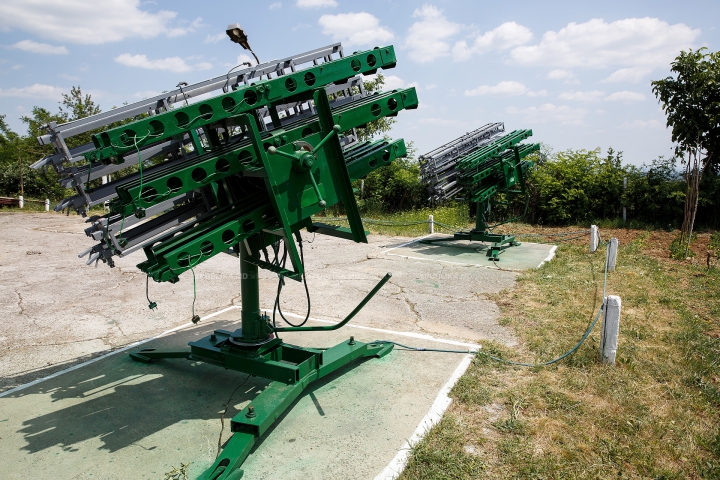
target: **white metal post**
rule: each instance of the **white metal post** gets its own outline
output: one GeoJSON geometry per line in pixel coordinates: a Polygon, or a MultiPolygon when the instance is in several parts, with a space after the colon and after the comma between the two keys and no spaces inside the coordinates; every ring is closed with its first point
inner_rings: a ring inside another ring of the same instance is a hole
{"type": "Polygon", "coordinates": [[[598,247],[599,242],[598,227],[595,225],[591,225],[590,230],[590,252],[592,253],[596,251],[598,247]]]}
{"type": "MultiPolygon", "coordinates": [[[[627,177],[624,177],[623,180],[623,189],[624,193],[626,192],[627,188],[627,177]]],[[[623,222],[626,222],[627,218],[626,211],[626,206],[623,206],[623,222]]]]}
{"type": "Polygon", "coordinates": [[[50,205],[50,201],[49,199],[45,199],[45,211],[48,212],[49,210],[50,205]]]}
{"type": "Polygon", "coordinates": [[[621,297],[612,295],[604,298],[604,312],[601,341],[600,346],[602,362],[615,365],[616,356],[617,352],[621,309],[621,297]]]}
{"type": "Polygon", "coordinates": [[[19,197],[19,208],[22,209],[24,208],[24,197],[25,196],[21,195],[19,197]]]}
{"type": "Polygon", "coordinates": [[[434,232],[434,219],[432,213],[430,216],[429,214],[429,219],[428,224],[429,234],[433,234],[434,232]]]}
{"type": "Polygon", "coordinates": [[[609,250],[608,255],[608,263],[607,267],[609,272],[615,271],[616,264],[618,251],[619,243],[618,239],[613,237],[610,240],[608,247],[609,250]]]}

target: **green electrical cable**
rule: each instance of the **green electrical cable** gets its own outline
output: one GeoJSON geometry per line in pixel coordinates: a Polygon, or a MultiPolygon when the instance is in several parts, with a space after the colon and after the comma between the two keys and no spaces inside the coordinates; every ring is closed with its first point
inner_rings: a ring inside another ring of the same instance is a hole
{"type": "MultiPolygon", "coordinates": [[[[547,366],[558,362],[566,358],[576,352],[579,348],[587,339],[597,323],[604,309],[604,303],[600,308],[579,342],[571,349],[559,357],[546,362],[536,363],[530,363],[518,362],[507,360],[491,355],[480,350],[473,352],[470,350],[454,350],[413,347],[387,340],[377,340],[373,343],[382,343],[395,345],[407,350],[416,351],[423,351],[449,353],[457,353],[468,354],[475,353],[486,357],[497,362],[518,366],[532,367],[547,366]]],[[[605,269],[603,287],[603,300],[606,296],[607,288],[609,249],[606,248],[605,269]]]]}

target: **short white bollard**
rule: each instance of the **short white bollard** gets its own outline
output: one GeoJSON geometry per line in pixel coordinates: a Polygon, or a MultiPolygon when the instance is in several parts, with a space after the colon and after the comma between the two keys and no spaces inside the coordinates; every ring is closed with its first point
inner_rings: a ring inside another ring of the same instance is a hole
{"type": "Polygon", "coordinates": [[[433,215],[429,215],[428,228],[429,234],[433,234],[434,232],[434,222],[433,215]]]}
{"type": "Polygon", "coordinates": [[[591,225],[590,230],[590,252],[592,253],[596,251],[598,247],[599,241],[598,227],[595,225],[591,225]]]}
{"type": "Polygon", "coordinates": [[[20,209],[23,209],[24,207],[24,198],[21,194],[21,196],[19,196],[19,204],[18,204],[20,209]]]}
{"type": "Polygon", "coordinates": [[[50,208],[50,201],[49,199],[45,199],[45,211],[48,212],[50,208]]]}
{"type": "Polygon", "coordinates": [[[602,362],[614,365],[616,360],[616,356],[617,352],[621,309],[621,297],[612,295],[604,298],[604,315],[603,320],[601,341],[600,346],[602,362]]]}
{"type": "Polygon", "coordinates": [[[607,268],[609,272],[615,271],[616,264],[619,244],[618,238],[611,238],[608,247],[609,250],[608,255],[608,263],[607,268]]]}

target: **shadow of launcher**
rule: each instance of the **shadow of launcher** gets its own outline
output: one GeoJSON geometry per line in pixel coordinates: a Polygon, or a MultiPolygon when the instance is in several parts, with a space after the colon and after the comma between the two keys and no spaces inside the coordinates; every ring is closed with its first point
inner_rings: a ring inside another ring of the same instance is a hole
{"type": "Polygon", "coordinates": [[[98,243],[79,255],[89,264],[102,262],[114,267],[114,259],[142,250],[148,258],[137,266],[156,282],[178,282],[180,275],[220,253],[240,258],[242,311],[240,329],[220,330],[182,350],[143,349],[130,355],[134,360],[146,362],[183,357],[271,380],[269,387],[230,421],[233,435],[202,479],[238,479],[244,474],[240,467],[253,446],[309,384],[363,357],[381,357],[392,351],[392,344],[349,340],[329,349],[304,348],[286,344],[278,336],[278,332],[336,330],[349,322],[390,278],[389,272],[340,324],[322,327],[302,326],[278,327],[260,310],[258,268],[269,270],[288,280],[305,281],[301,229],[367,243],[351,182],[407,154],[403,139],[358,142],[354,130],[380,118],[397,115],[400,111],[418,108],[418,99],[414,87],[369,95],[363,89],[362,76],[395,67],[396,59],[392,45],[345,56],[339,43],[321,49],[251,67],[192,85],[110,111],[63,125],[49,124],[39,142],[55,146],[55,153],[36,162],[34,168],[54,167],[61,176],[60,183],[77,192],[55,207],[59,211],[73,209],[85,216],[90,206],[108,202],[110,214],[89,217],[86,234],[98,243]],[[312,222],[312,216],[339,202],[344,206],[349,222],[349,229],[312,222]],[[96,130],[91,143],[70,149],[65,142],[69,137],[96,130]],[[118,174],[129,166],[137,166],[137,171],[93,187],[93,180],[118,174]],[[190,103],[188,99],[222,89],[220,95],[190,103]]]}
{"type": "Polygon", "coordinates": [[[490,123],[420,157],[421,179],[428,186],[431,201],[438,203],[453,199],[458,199],[475,204],[476,216],[476,224],[472,230],[457,232],[450,238],[423,239],[420,243],[429,244],[459,240],[486,242],[491,244],[487,252],[488,260],[499,261],[500,252],[508,247],[520,245],[513,235],[496,234],[491,232],[485,221],[485,214],[492,196],[498,193],[525,194],[524,174],[534,163],[525,158],[532,153],[540,150],[540,144],[525,144],[519,143],[533,135],[531,130],[517,130],[504,135],[504,123],[490,123]]]}

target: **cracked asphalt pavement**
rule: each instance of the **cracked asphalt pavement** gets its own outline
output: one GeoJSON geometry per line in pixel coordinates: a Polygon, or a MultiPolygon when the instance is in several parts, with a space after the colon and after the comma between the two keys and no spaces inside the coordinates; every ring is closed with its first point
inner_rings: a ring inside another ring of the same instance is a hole
{"type": "MultiPolygon", "coordinates": [[[[177,284],[149,282],[149,297],[159,305],[156,310],[149,310],[145,292],[146,277],[134,266],[145,259],[141,251],[117,260],[115,269],[103,264],[88,266],[77,255],[94,244],[83,232],[87,225],[82,217],[45,213],[29,214],[13,212],[0,215],[0,392],[186,323],[190,320],[193,297],[192,275],[185,274],[177,284]]],[[[490,339],[514,346],[516,340],[509,331],[498,324],[499,308],[486,295],[514,286],[517,272],[385,256],[382,251],[407,242],[409,238],[372,235],[366,245],[331,237],[303,232],[307,277],[312,305],[311,315],[316,318],[343,319],[388,271],[393,274],[392,279],[354,319],[353,323],[391,330],[417,332],[443,338],[479,342],[490,339]]],[[[196,313],[202,316],[239,303],[239,266],[237,258],[220,254],[196,267],[197,287],[196,313]]],[[[307,309],[304,287],[299,283],[287,279],[281,298],[282,311],[304,315],[307,309]]],[[[261,306],[272,311],[278,279],[275,274],[261,270],[261,306]]]]}

